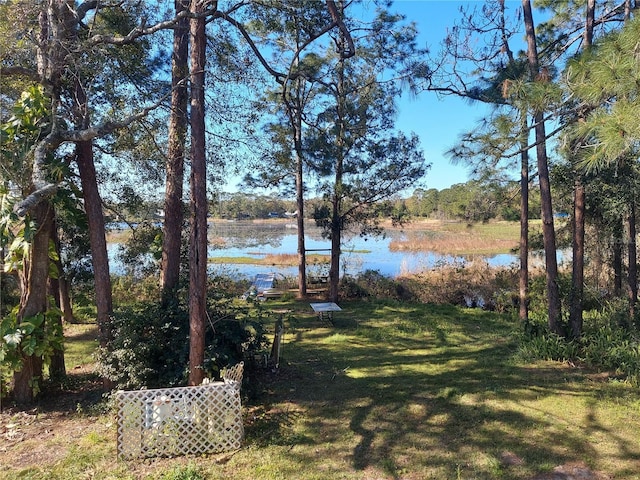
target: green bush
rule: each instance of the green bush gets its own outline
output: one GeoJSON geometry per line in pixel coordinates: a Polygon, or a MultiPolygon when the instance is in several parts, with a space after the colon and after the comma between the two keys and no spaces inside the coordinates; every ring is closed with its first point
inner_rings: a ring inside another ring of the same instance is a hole
{"type": "Polygon", "coordinates": [[[362,299],[367,298],[371,295],[368,290],[362,286],[356,277],[349,276],[345,276],[341,281],[340,287],[340,291],[341,295],[345,298],[354,299],[362,299]]]}
{"type": "Polygon", "coordinates": [[[107,348],[98,349],[98,373],[109,379],[120,389],[132,389],[144,387],[174,386],[184,383],[186,376],[186,367],[188,360],[188,324],[188,315],[185,309],[175,305],[162,309],[158,304],[141,303],[122,307],[112,313],[110,326],[114,339],[107,348]]]}
{"type": "MultiPolygon", "coordinates": [[[[189,316],[186,307],[177,303],[163,308],[156,303],[139,303],[121,308],[112,315],[111,323],[114,339],[108,348],[98,349],[98,372],[115,383],[116,387],[122,389],[148,388],[184,385],[188,376],[189,336],[189,316]]],[[[208,322],[205,337],[205,368],[207,376],[216,378],[222,368],[255,356],[256,352],[261,352],[266,342],[262,322],[262,313],[259,306],[249,304],[237,305],[231,300],[210,300],[207,307],[208,322]]]]}
{"type": "Polygon", "coordinates": [[[585,314],[583,334],[579,339],[569,340],[549,332],[543,315],[532,312],[530,325],[522,336],[519,349],[520,356],[526,361],[532,361],[537,359],[576,362],[597,370],[609,372],[634,385],[640,385],[640,344],[636,332],[625,319],[627,315],[624,308],[624,302],[611,302],[602,310],[585,314]]]}
{"type": "Polygon", "coordinates": [[[239,304],[230,299],[209,300],[208,309],[210,322],[208,326],[205,356],[205,370],[210,377],[217,377],[222,369],[226,366],[235,364],[245,360],[248,368],[255,357],[264,352],[267,344],[265,333],[264,324],[267,320],[261,302],[243,302],[239,304]]]}
{"type": "Polygon", "coordinates": [[[588,365],[600,369],[610,371],[636,385],[640,385],[640,342],[636,331],[630,324],[628,314],[628,306],[624,300],[620,302],[609,302],[603,311],[590,313],[585,320],[584,332],[581,339],[582,347],[582,360],[588,365]]]}
{"type": "MultiPolygon", "coordinates": [[[[20,317],[17,306],[8,314],[0,318],[0,398],[6,393],[8,382],[15,372],[22,370],[24,356],[34,356],[41,359],[45,365],[48,365],[55,351],[61,351],[63,347],[63,336],[62,327],[58,320],[61,315],[60,310],[55,306],[53,298],[49,297],[49,308],[46,312],[42,312],[30,317],[20,317]]],[[[35,377],[31,379],[34,396],[38,393],[41,386],[42,378],[35,377]]]]}
{"type": "Polygon", "coordinates": [[[414,295],[400,282],[394,279],[385,276],[375,270],[367,270],[354,277],[345,277],[340,284],[342,294],[348,298],[369,298],[399,300],[407,300],[414,295]]]}
{"type": "Polygon", "coordinates": [[[573,341],[568,341],[559,335],[546,331],[539,334],[525,337],[519,348],[519,356],[526,361],[542,360],[565,361],[569,361],[576,360],[580,351],[577,343],[573,341]]]}

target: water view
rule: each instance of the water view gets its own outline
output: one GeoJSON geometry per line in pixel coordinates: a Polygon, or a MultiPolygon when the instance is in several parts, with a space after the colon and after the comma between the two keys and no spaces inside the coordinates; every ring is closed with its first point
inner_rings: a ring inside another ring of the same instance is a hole
{"type": "MultiPolygon", "coordinates": [[[[438,254],[434,252],[401,252],[391,251],[389,247],[392,241],[405,239],[405,233],[399,229],[387,229],[384,237],[375,237],[363,238],[357,235],[345,235],[341,258],[342,274],[355,275],[366,270],[375,270],[386,276],[393,277],[403,274],[417,272],[444,263],[461,263],[469,261],[468,257],[438,254]]],[[[283,219],[281,222],[265,223],[258,223],[235,221],[216,221],[210,225],[209,236],[209,257],[249,257],[259,259],[272,254],[295,254],[297,250],[297,230],[294,223],[283,219]]],[[[275,272],[288,276],[297,276],[297,267],[270,265],[234,264],[212,264],[209,270],[244,277],[252,277],[259,273],[275,272]]],[[[307,224],[304,236],[308,252],[329,255],[330,242],[322,237],[320,230],[315,226],[307,224]]],[[[517,257],[509,253],[483,257],[491,266],[502,266],[517,262],[517,257]]],[[[311,274],[326,273],[318,270],[328,267],[309,265],[308,269],[311,274]]]]}

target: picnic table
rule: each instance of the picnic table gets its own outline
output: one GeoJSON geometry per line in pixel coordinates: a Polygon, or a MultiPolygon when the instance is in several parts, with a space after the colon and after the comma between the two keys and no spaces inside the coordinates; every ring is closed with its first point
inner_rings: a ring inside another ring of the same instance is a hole
{"type": "Polygon", "coordinates": [[[332,302],[320,302],[318,303],[311,303],[310,305],[317,314],[320,320],[325,320],[333,325],[333,313],[342,310],[336,303],[332,302]]]}

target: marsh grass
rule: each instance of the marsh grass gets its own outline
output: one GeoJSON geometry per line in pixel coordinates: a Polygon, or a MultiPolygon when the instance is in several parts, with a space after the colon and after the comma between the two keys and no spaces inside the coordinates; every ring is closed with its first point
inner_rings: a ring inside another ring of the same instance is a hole
{"type": "Polygon", "coordinates": [[[443,254],[460,255],[484,255],[513,252],[517,248],[519,239],[519,224],[515,222],[494,222],[475,224],[468,224],[460,222],[419,222],[411,228],[405,230],[406,240],[393,240],[389,247],[391,251],[431,251],[443,254]]]}
{"type": "MultiPolygon", "coordinates": [[[[617,479],[640,479],[640,447],[637,440],[640,412],[640,391],[624,383],[565,363],[545,362],[524,363],[518,355],[517,327],[509,316],[475,309],[385,301],[343,301],[332,326],[319,321],[306,302],[268,302],[269,309],[288,309],[280,369],[249,378],[259,396],[244,400],[246,438],[242,449],[232,453],[189,458],[118,462],[115,457],[115,429],[111,415],[95,420],[98,438],[85,432],[79,442],[70,435],[66,443],[56,446],[63,460],[41,461],[23,469],[6,468],[0,478],[73,478],[62,473],[63,466],[77,478],[171,478],[171,474],[210,479],[281,479],[316,480],[333,478],[350,479],[530,479],[559,465],[578,463],[617,479]]],[[[19,446],[11,455],[20,455],[19,446]]]]}

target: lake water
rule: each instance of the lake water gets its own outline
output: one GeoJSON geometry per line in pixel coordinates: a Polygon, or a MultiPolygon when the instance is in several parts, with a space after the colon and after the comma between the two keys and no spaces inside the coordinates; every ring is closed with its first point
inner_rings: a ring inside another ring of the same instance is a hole
{"type": "MultiPolygon", "coordinates": [[[[343,243],[341,258],[341,273],[354,275],[366,270],[375,270],[386,276],[393,277],[406,273],[414,273],[443,263],[466,262],[469,258],[438,254],[433,252],[394,252],[389,249],[390,242],[396,239],[404,239],[405,235],[401,230],[389,229],[384,237],[375,237],[363,238],[357,235],[345,236],[343,243]]],[[[208,254],[211,257],[247,257],[262,258],[267,254],[295,254],[297,250],[297,230],[294,224],[284,220],[280,222],[261,225],[245,222],[216,222],[210,226],[210,246],[208,254]]],[[[215,264],[210,267],[211,271],[251,277],[258,273],[266,273],[273,271],[288,276],[297,276],[297,267],[286,267],[255,265],[223,265],[215,264]]],[[[307,250],[315,250],[320,254],[329,254],[330,241],[322,238],[320,230],[314,226],[305,226],[305,242],[307,250]]],[[[517,255],[501,254],[483,258],[492,266],[503,266],[518,262],[517,255]]],[[[311,266],[307,268],[312,271],[315,267],[311,266]]]]}

